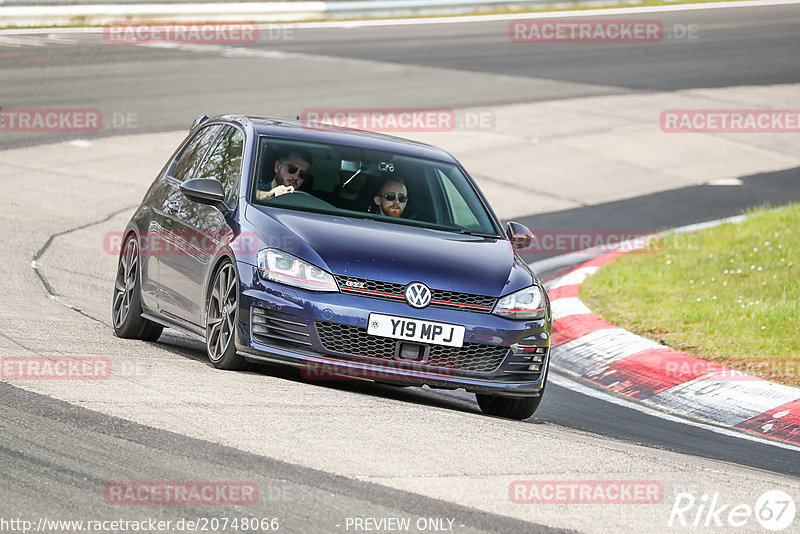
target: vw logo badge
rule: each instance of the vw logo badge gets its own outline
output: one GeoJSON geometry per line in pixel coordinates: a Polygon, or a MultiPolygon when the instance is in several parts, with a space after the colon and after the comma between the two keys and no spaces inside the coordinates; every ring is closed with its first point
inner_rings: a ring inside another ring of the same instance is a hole
{"type": "Polygon", "coordinates": [[[426,285],[420,282],[413,282],[406,287],[405,294],[406,301],[412,306],[416,308],[424,308],[431,302],[431,291],[426,285]]]}

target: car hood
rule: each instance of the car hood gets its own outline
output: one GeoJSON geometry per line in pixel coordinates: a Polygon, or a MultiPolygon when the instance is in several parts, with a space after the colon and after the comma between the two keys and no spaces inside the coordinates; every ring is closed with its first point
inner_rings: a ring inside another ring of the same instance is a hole
{"type": "Polygon", "coordinates": [[[245,217],[265,239],[266,243],[326,269],[334,274],[404,284],[419,280],[433,288],[493,296],[501,296],[536,283],[535,277],[526,264],[520,260],[507,240],[466,235],[365,219],[360,219],[266,207],[248,206],[245,217]]]}

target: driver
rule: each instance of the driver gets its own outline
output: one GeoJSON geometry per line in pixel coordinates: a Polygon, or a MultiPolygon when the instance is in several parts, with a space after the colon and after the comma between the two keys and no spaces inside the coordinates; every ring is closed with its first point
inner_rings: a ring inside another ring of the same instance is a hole
{"type": "Polygon", "coordinates": [[[293,192],[302,188],[304,184],[308,185],[311,180],[309,169],[313,161],[311,154],[305,150],[300,149],[296,150],[291,150],[281,153],[273,163],[274,173],[274,179],[270,182],[268,190],[259,189],[256,193],[256,200],[263,200],[284,194],[293,192]]]}

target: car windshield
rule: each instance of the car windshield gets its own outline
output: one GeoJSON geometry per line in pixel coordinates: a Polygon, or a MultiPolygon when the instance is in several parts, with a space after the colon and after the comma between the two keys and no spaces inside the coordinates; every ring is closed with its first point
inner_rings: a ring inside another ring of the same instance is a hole
{"type": "Polygon", "coordinates": [[[498,232],[487,209],[472,184],[456,164],[357,147],[263,137],[259,138],[258,161],[250,199],[256,204],[349,217],[378,219],[386,222],[426,227],[449,231],[497,237],[498,232]],[[296,191],[292,194],[284,193],[289,185],[296,191]]]}

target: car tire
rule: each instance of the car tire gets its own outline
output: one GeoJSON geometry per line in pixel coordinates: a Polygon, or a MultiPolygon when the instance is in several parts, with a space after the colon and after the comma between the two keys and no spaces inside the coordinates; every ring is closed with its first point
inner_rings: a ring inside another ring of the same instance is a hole
{"type": "Polygon", "coordinates": [[[112,319],[115,335],[122,338],[137,339],[148,341],[157,341],[163,330],[163,326],[148,320],[142,317],[140,282],[140,276],[139,272],[140,258],[138,243],[135,236],[131,235],[126,241],[119,258],[112,303],[112,319]]]}
{"type": "Polygon", "coordinates": [[[225,260],[217,269],[207,298],[206,315],[206,347],[208,358],[215,367],[225,370],[241,370],[247,366],[246,360],[236,353],[235,335],[238,322],[238,300],[239,292],[238,277],[232,262],[225,260]]]}
{"type": "Polygon", "coordinates": [[[413,387],[416,385],[409,383],[398,382],[380,381],[375,381],[376,384],[393,387],[400,388],[404,388],[413,387]]]}
{"type": "Polygon", "coordinates": [[[484,414],[512,419],[523,420],[532,416],[538,408],[544,395],[549,373],[549,364],[546,370],[543,385],[538,397],[531,397],[513,398],[482,394],[476,394],[476,398],[480,408],[484,414]]]}
{"type": "Polygon", "coordinates": [[[523,420],[532,416],[538,408],[542,398],[542,394],[537,397],[533,397],[513,398],[482,394],[476,394],[477,401],[482,412],[488,415],[512,419],[523,420]]]}

